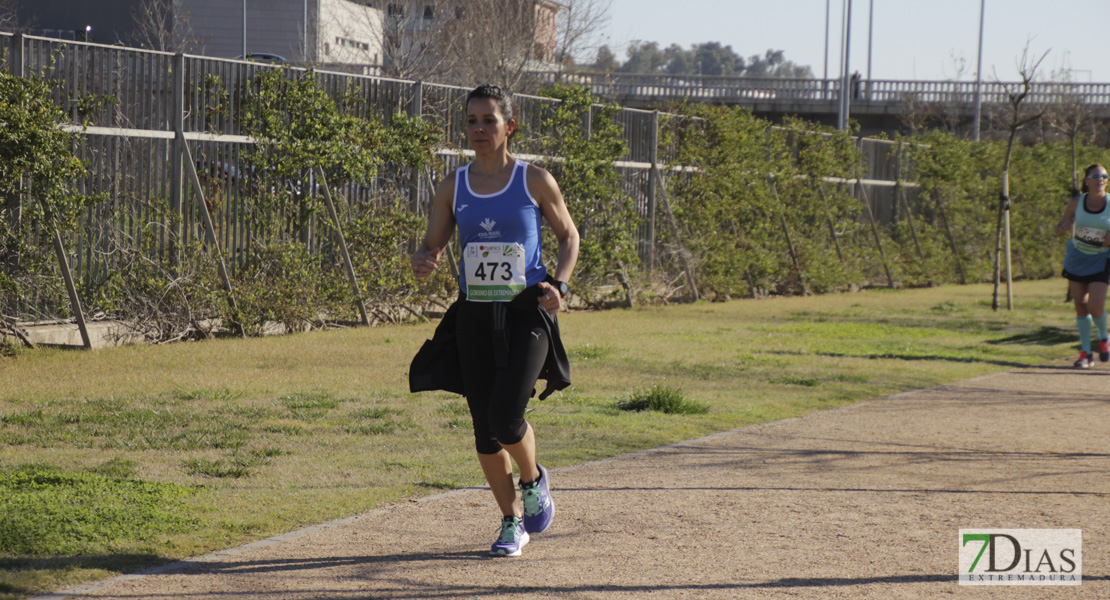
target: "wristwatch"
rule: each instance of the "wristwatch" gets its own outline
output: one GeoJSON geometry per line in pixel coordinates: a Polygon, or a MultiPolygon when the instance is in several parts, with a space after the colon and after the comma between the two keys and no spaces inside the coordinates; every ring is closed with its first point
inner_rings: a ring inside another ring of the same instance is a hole
{"type": "Polygon", "coordinates": [[[569,293],[569,287],[567,283],[563,281],[555,280],[553,282],[558,290],[561,298],[565,298],[569,293]]]}

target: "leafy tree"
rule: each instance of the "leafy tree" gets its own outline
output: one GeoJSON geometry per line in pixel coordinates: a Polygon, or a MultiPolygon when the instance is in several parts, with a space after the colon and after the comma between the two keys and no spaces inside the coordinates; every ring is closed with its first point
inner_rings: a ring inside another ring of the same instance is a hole
{"type": "Polygon", "coordinates": [[[709,42],[693,46],[693,62],[697,69],[697,74],[712,76],[738,76],[744,74],[745,66],[744,59],[735,53],[730,46],[723,46],[718,42],[709,42]]]}
{"type": "MultiPolygon", "coordinates": [[[[616,118],[620,108],[612,104],[601,105],[584,87],[557,86],[544,91],[544,95],[562,101],[544,118],[544,130],[554,132],[544,143],[545,154],[563,158],[544,165],[557,179],[581,237],[580,253],[576,272],[576,292],[589,303],[595,304],[603,300],[598,294],[601,285],[621,277],[623,272],[636,266],[638,259],[635,249],[638,219],[631,197],[621,190],[621,177],[614,165],[627,151],[622,135],[622,129],[616,118]],[[589,133],[582,125],[589,123],[589,133]]],[[[555,256],[552,248],[548,256],[555,256]]]]}
{"type": "MultiPolygon", "coordinates": [[[[694,173],[670,176],[671,207],[681,230],[682,241],[695,260],[700,296],[723,299],[777,286],[787,275],[787,269],[776,249],[773,203],[765,176],[774,169],[766,137],[769,124],[753,116],[751,112],[732,107],[699,105],[685,107],[686,115],[697,118],[680,134],[680,148],[675,162],[697,168],[694,173]]],[[[685,250],[675,246],[675,239],[664,229],[660,229],[656,235],[673,250],[671,254],[685,250]]]]}
{"type": "Polygon", "coordinates": [[[660,72],[666,62],[666,58],[656,42],[649,42],[633,41],[626,50],[627,60],[618,68],[616,72],[644,74],[660,72]]]}
{"type": "Polygon", "coordinates": [[[783,50],[769,50],[761,57],[755,54],[749,58],[745,75],[751,77],[796,78],[810,78],[814,77],[811,67],[796,64],[785,59],[783,50]]]}
{"type": "Polygon", "coordinates": [[[674,75],[683,75],[697,72],[697,66],[694,58],[691,53],[677,44],[673,44],[664,51],[666,62],[665,72],[674,75]]]}
{"type": "Polygon", "coordinates": [[[767,50],[763,56],[755,55],[746,60],[731,48],[716,41],[693,45],[687,50],[675,43],[662,51],[657,43],[637,41],[631,44],[627,51],[627,60],[615,70],[624,73],[656,73],[663,72],[674,75],[738,76],[759,77],[813,77],[812,70],[807,66],[798,65],[785,59],[783,50],[767,50]]]}
{"type": "MultiPolygon", "coordinates": [[[[332,228],[337,224],[321,213],[323,192],[315,170],[324,170],[331,190],[358,188],[373,183],[384,164],[420,171],[428,162],[438,134],[424,120],[395,113],[386,120],[361,116],[365,90],[355,87],[341,91],[338,101],[327,94],[311,71],[296,77],[286,69],[261,72],[247,101],[248,115],[244,129],[258,140],[249,158],[256,182],[252,187],[252,212],[258,226],[248,265],[240,284],[256,309],[251,316],[254,325],[276,319],[296,331],[314,323],[322,311],[349,316],[353,299],[332,241],[325,246],[331,250],[315,255],[306,251],[303,242],[285,242],[279,233],[292,215],[295,231],[303,230],[311,220],[332,228]]],[[[382,320],[396,320],[396,314],[388,306],[406,303],[414,292],[407,261],[406,243],[415,236],[420,224],[414,214],[399,215],[398,204],[407,192],[386,186],[376,204],[335,203],[344,228],[355,233],[349,246],[360,282],[359,296],[372,302],[371,310],[382,320]],[[388,246],[381,241],[383,236],[392,242],[388,246]]]]}
{"type": "Polygon", "coordinates": [[[34,294],[53,300],[63,314],[67,311],[63,302],[64,294],[52,255],[46,251],[55,228],[64,234],[72,230],[82,208],[91,202],[91,198],[77,192],[74,182],[86,174],[86,167],[72,152],[79,136],[61,129],[61,125],[69,121],[65,112],[51,98],[52,91],[49,84],[39,76],[15,77],[0,70],[0,313],[15,309],[14,301],[34,294]]]}
{"type": "Polygon", "coordinates": [[[616,56],[607,45],[601,45],[598,49],[595,61],[592,67],[593,70],[601,72],[610,72],[616,70],[619,66],[616,56]]]}

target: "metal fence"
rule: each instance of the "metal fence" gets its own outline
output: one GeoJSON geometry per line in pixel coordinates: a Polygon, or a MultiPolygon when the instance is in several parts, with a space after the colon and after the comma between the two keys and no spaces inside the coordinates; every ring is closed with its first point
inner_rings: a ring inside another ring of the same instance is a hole
{"type": "MultiPolygon", "coordinates": [[[[839,100],[843,81],[838,79],[775,78],[623,73],[577,73],[550,72],[539,75],[540,81],[560,81],[587,87],[596,95],[607,98],[708,101],[748,105],[752,103],[827,103],[839,100]]],[[[1010,95],[1023,89],[1022,82],[985,81],[980,84],[972,81],[854,80],[849,83],[853,101],[880,103],[898,103],[911,98],[920,102],[973,103],[977,89],[984,104],[1008,103],[1010,95]]],[[[1037,82],[1030,85],[1029,104],[1053,104],[1072,99],[1093,106],[1110,106],[1110,83],[1037,82]]]]}
{"type": "MultiPolygon", "coordinates": [[[[66,243],[74,275],[79,281],[92,281],[112,267],[111,245],[123,238],[136,238],[139,228],[157,226],[169,232],[160,238],[162,252],[172,251],[173,239],[183,246],[203,236],[198,209],[199,197],[188,181],[183,157],[190,153],[206,184],[215,190],[214,226],[233,270],[245,240],[251,238],[243,208],[250,184],[243,157],[254,141],[243,134],[244,96],[260,72],[280,66],[0,33],[0,67],[16,75],[35,73],[53,82],[54,101],[68,113],[73,129],[83,131],[76,154],[90,166],[88,179],[77,183],[82,193],[102,195],[106,201],[87,210],[78,234],[66,243]],[[173,232],[158,206],[168,206],[175,223],[173,232]]],[[[333,98],[357,98],[366,119],[387,119],[396,111],[433,121],[455,147],[441,150],[440,159],[445,171],[465,161],[464,103],[467,88],[332,72],[316,71],[317,81],[333,98]]],[[[622,189],[633,199],[644,224],[639,232],[641,253],[650,265],[654,234],[655,193],[651,172],[654,164],[665,170],[674,161],[675,147],[660,147],[660,113],[622,107],[615,118],[621,126],[628,151],[616,165],[623,178],[622,189]]],[[[893,181],[899,173],[890,142],[864,139],[858,140],[865,159],[863,185],[873,190],[866,197],[879,217],[893,218],[893,181]]],[[[546,131],[542,115],[557,102],[546,98],[517,95],[520,124],[513,151],[526,155],[541,147],[540,140],[557,132],[546,131]]],[[[394,179],[408,182],[405,194],[416,210],[430,202],[431,189],[424,174],[389,173],[394,179]]],[[[348,191],[352,202],[376,202],[381,189],[375,182],[365,182],[348,191]]],[[[326,232],[316,232],[312,225],[296,234],[314,251],[331,243],[326,232]]],[[[45,314],[31,309],[25,315],[45,314]]]]}

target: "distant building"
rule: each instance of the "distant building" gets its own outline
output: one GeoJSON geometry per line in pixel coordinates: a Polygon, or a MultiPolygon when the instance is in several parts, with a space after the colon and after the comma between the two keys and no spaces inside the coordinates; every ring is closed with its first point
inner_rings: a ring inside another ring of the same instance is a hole
{"type": "Polygon", "coordinates": [[[29,34],[73,40],[170,50],[227,58],[261,54],[280,56],[293,63],[310,63],[375,65],[381,61],[380,37],[381,11],[351,0],[247,0],[245,15],[243,2],[223,0],[12,0],[19,19],[29,34]]]}
{"type": "Polygon", "coordinates": [[[419,61],[437,53],[461,51],[458,44],[442,44],[446,32],[467,31],[476,25],[469,18],[487,19],[477,11],[490,13],[495,18],[516,14],[515,31],[528,31],[521,47],[530,70],[550,70],[557,59],[557,23],[560,12],[570,8],[551,0],[245,0],[233,0],[10,0],[26,33],[62,39],[131,46],[225,58],[238,58],[245,54],[277,61],[277,56],[293,64],[307,64],[377,75],[384,63],[423,54],[419,61]]]}
{"type": "Polygon", "coordinates": [[[404,54],[423,51],[423,44],[436,42],[437,36],[461,23],[465,27],[466,20],[476,16],[474,12],[480,10],[490,12],[489,17],[507,19],[512,15],[523,15],[523,23],[506,24],[505,30],[532,31],[531,55],[526,58],[540,70],[549,69],[556,62],[558,14],[570,7],[550,0],[355,0],[381,10],[384,19],[381,37],[383,46],[397,49],[404,54]],[[533,9],[526,9],[529,3],[533,9]]]}
{"type": "Polygon", "coordinates": [[[536,0],[534,8],[535,20],[535,37],[533,53],[533,59],[543,63],[551,64],[556,61],[557,39],[557,21],[559,12],[570,9],[568,7],[551,0],[536,0]]]}

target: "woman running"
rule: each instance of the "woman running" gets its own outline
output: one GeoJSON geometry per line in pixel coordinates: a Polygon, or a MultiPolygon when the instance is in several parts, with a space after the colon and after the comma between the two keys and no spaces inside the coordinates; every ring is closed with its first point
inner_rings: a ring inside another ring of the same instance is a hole
{"type": "Polygon", "coordinates": [[[1097,327],[1098,337],[1099,360],[1103,362],[1110,360],[1110,348],[1108,344],[1107,319],[1105,308],[1108,286],[1110,282],[1110,247],[1110,211],[1107,207],[1107,169],[1098,163],[1086,168],[1080,196],[1070,201],[1057,227],[1057,233],[1066,234],[1074,230],[1073,237],[1068,240],[1062,275],[1069,280],[1070,293],[1074,300],[1081,347],[1079,358],[1074,364],[1077,368],[1090,368],[1094,363],[1091,348],[1092,324],[1097,327]]]}
{"type": "MultiPolygon", "coordinates": [[[[555,316],[568,292],[567,283],[578,259],[579,235],[556,182],[548,171],[512,157],[508,147],[516,127],[509,95],[496,86],[482,85],[467,94],[466,135],[475,159],[446,178],[435,191],[427,232],[411,263],[416,278],[426,277],[440,266],[439,259],[457,226],[462,257],[459,261],[460,295],[437,329],[435,341],[454,336],[457,366],[461,389],[470,407],[479,462],[502,515],[500,533],[490,552],[497,556],[518,556],[531,535],[546,530],[555,512],[546,469],[537,463],[535,433],[523,415],[541,375],[549,380],[546,394],[569,385],[568,370],[555,316]],[[541,258],[541,224],[546,221],[559,244],[555,273],[549,274],[541,258]],[[519,470],[520,501],[513,480],[513,462],[519,470]]],[[[418,354],[413,369],[416,379],[431,370],[418,354]]]]}

